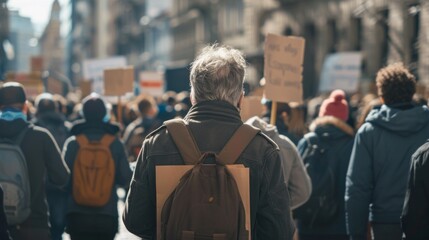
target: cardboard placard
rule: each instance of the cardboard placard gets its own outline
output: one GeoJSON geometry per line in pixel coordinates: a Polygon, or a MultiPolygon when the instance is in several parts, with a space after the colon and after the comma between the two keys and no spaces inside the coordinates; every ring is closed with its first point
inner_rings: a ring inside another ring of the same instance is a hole
{"type": "Polygon", "coordinates": [[[266,80],[265,91],[265,96],[269,99],[279,102],[302,102],[303,95],[302,82],[302,77],[305,41],[303,38],[290,36],[286,37],[272,34],[268,34],[266,38],[264,49],[265,53],[264,66],[264,76],[266,80]]]}
{"type": "MultiPolygon", "coordinates": [[[[163,207],[166,200],[173,191],[178,184],[182,176],[189,170],[194,166],[190,165],[177,165],[175,166],[156,166],[156,180],[157,220],[157,238],[161,240],[161,212],[163,207]]],[[[250,205],[250,200],[249,169],[244,167],[244,165],[240,164],[236,164],[232,165],[227,165],[228,169],[234,177],[238,187],[241,196],[245,211],[246,221],[246,228],[249,232],[249,239],[251,238],[250,205]]]]}
{"type": "Polygon", "coordinates": [[[90,93],[91,95],[92,89],[92,81],[87,81],[81,80],[79,83],[79,87],[81,91],[81,97],[82,99],[89,95],[90,93]]]}
{"type": "Polygon", "coordinates": [[[121,96],[129,92],[133,92],[134,88],[134,68],[132,66],[124,68],[120,68],[104,69],[104,95],[109,96],[121,96]]]}
{"type": "Polygon", "coordinates": [[[328,92],[337,89],[341,89],[347,92],[356,92],[359,87],[359,82],[361,71],[361,62],[362,56],[360,52],[342,52],[328,55],[325,59],[323,66],[319,87],[319,92],[328,92]]]}
{"type": "Polygon", "coordinates": [[[118,56],[102,59],[87,59],[83,61],[83,76],[84,80],[88,81],[92,81],[92,91],[102,95],[104,94],[104,84],[103,79],[104,69],[114,68],[127,67],[127,62],[125,56],[118,56]]]}
{"type": "Polygon", "coordinates": [[[261,96],[245,96],[242,101],[240,114],[243,122],[247,121],[250,118],[254,116],[261,116],[263,112],[264,108],[264,107],[261,102],[262,98],[261,96]]]}
{"type": "Polygon", "coordinates": [[[43,70],[43,58],[40,56],[33,56],[35,57],[31,57],[30,61],[31,69],[32,72],[42,72],[43,70]]]}

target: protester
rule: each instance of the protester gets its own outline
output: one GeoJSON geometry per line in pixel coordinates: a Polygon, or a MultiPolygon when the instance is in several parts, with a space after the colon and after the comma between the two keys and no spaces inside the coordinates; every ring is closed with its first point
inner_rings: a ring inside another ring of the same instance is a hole
{"type": "Polygon", "coordinates": [[[311,181],[306,171],[302,160],[294,143],[287,137],[278,133],[276,126],[268,124],[259,117],[251,117],[246,123],[262,130],[262,132],[272,139],[278,146],[280,150],[280,155],[282,162],[282,166],[285,183],[288,187],[290,198],[290,207],[292,210],[300,206],[307,201],[311,193],[311,181]]]}
{"type": "Polygon", "coordinates": [[[125,150],[123,145],[117,135],[119,131],[119,127],[109,122],[109,116],[106,104],[102,98],[97,94],[93,93],[84,99],[82,112],[84,119],[75,123],[71,130],[72,136],[66,142],[63,151],[64,158],[71,170],[72,176],[72,180],[70,184],[68,199],[67,230],[72,240],[98,239],[103,240],[114,239],[118,229],[118,211],[117,207],[118,197],[116,193],[116,185],[127,187],[130,181],[132,173],[129,167],[125,150]],[[93,195],[102,197],[107,196],[101,200],[93,195]],[[92,148],[91,145],[97,146],[92,148]],[[82,171],[85,176],[82,176],[82,171]]]}
{"type": "MultiPolygon", "coordinates": [[[[54,138],[60,149],[62,149],[65,142],[69,135],[70,127],[71,127],[70,123],[65,120],[64,114],[60,112],[60,108],[58,103],[54,98],[54,96],[48,93],[38,95],[35,101],[36,111],[35,117],[32,122],[36,125],[47,129],[54,138]]],[[[46,184],[47,188],[46,190],[49,209],[50,213],[49,217],[51,226],[51,236],[53,240],[60,240],[64,231],[66,223],[65,224],[66,204],[67,194],[65,190],[57,188],[48,180],[46,184]]]]}
{"type": "Polygon", "coordinates": [[[135,162],[140,151],[143,141],[148,134],[162,125],[162,122],[157,118],[158,110],[156,103],[154,98],[148,95],[140,95],[136,100],[138,109],[140,116],[126,127],[124,134],[123,140],[129,155],[129,162],[135,162]]]}
{"type": "Polygon", "coordinates": [[[30,190],[31,200],[31,212],[28,218],[22,223],[8,227],[13,239],[34,239],[47,240],[51,239],[49,230],[48,207],[46,202],[45,179],[48,178],[50,182],[58,187],[64,186],[67,182],[69,177],[69,171],[61,156],[58,146],[50,133],[46,129],[35,126],[27,122],[26,114],[27,112],[26,97],[24,89],[21,84],[13,82],[4,83],[0,90],[0,137],[14,140],[22,131],[26,131],[20,146],[26,161],[28,171],[30,190]]]}
{"type": "Polygon", "coordinates": [[[373,109],[369,114],[365,122],[359,129],[356,135],[347,176],[345,201],[346,199],[346,214],[348,231],[352,239],[365,239],[367,230],[368,218],[371,223],[373,239],[378,240],[383,239],[394,240],[403,238],[400,223],[400,218],[404,202],[410,166],[411,156],[426,140],[429,136],[429,109],[425,106],[417,106],[412,104],[412,97],[416,90],[416,82],[414,76],[401,64],[393,64],[381,69],[377,74],[376,81],[379,96],[383,104],[381,107],[373,109]]]}
{"type": "Polygon", "coordinates": [[[8,230],[8,225],[4,209],[4,203],[3,198],[4,200],[4,195],[3,190],[1,184],[0,186],[0,208],[1,206],[0,213],[0,239],[5,240],[11,240],[8,230]]]}
{"type": "Polygon", "coordinates": [[[314,221],[307,221],[306,216],[301,217],[299,213],[294,216],[298,218],[298,231],[300,240],[342,240],[348,239],[345,221],[345,208],[344,203],[345,183],[346,175],[353,143],[353,139],[354,133],[353,128],[346,123],[349,116],[349,107],[343,90],[333,90],[329,97],[322,102],[319,112],[319,117],[314,120],[310,126],[310,132],[298,143],[298,149],[304,161],[308,168],[310,177],[313,183],[313,191],[309,201],[297,210],[305,213],[311,213],[307,216],[314,221]],[[322,212],[321,209],[330,208],[331,211],[322,212]],[[320,202],[324,197],[327,202],[320,202]],[[329,180],[325,179],[329,176],[329,180]]]}
{"type": "Polygon", "coordinates": [[[414,154],[412,158],[412,162],[407,193],[405,199],[402,218],[402,228],[405,235],[404,240],[422,240],[429,239],[429,188],[428,184],[429,176],[428,174],[429,170],[428,157],[429,147],[429,143],[424,143],[414,154]]]}
{"type": "MultiPolygon", "coordinates": [[[[243,95],[243,83],[245,71],[245,61],[242,55],[238,50],[214,45],[204,48],[192,65],[190,77],[191,87],[191,100],[193,105],[185,119],[199,149],[205,152],[209,151],[218,152],[237,128],[243,124],[240,118],[239,109],[243,95]]],[[[241,155],[236,163],[243,164],[250,169],[250,195],[251,227],[252,239],[292,239],[294,228],[290,215],[289,194],[284,180],[280,157],[275,143],[263,134],[258,134],[247,147],[241,155]]],[[[165,127],[161,127],[146,138],[143,144],[143,149],[138,158],[136,168],[127,198],[123,217],[124,223],[129,231],[145,239],[156,239],[156,208],[155,165],[182,165],[184,162],[165,127]]]]}

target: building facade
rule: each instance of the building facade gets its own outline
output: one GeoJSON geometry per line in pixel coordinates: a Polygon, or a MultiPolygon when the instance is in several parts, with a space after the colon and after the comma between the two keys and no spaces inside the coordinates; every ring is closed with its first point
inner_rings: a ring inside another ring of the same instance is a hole
{"type": "Polygon", "coordinates": [[[12,53],[7,62],[7,66],[6,70],[13,72],[30,72],[30,61],[31,57],[39,54],[39,50],[37,46],[37,40],[34,34],[34,28],[30,18],[21,16],[18,11],[9,11],[9,17],[10,25],[7,40],[8,38],[12,46],[8,51],[11,51],[12,53]]]}

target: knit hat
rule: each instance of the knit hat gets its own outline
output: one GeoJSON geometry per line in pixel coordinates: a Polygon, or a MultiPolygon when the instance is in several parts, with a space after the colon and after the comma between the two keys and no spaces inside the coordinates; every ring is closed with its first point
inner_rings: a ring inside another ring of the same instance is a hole
{"type": "Polygon", "coordinates": [[[107,112],[106,105],[104,101],[99,94],[95,93],[91,93],[91,94],[84,98],[82,102],[83,102],[83,116],[87,122],[102,122],[104,117],[105,117],[107,112]]]}
{"type": "Polygon", "coordinates": [[[18,103],[25,103],[26,101],[26,96],[23,85],[17,82],[8,82],[3,84],[0,88],[0,106],[6,106],[18,103]]]}
{"type": "Polygon", "coordinates": [[[324,100],[320,108],[319,115],[319,117],[326,116],[333,116],[340,119],[344,121],[347,121],[349,114],[349,110],[347,101],[345,99],[345,92],[342,90],[336,89],[338,90],[334,90],[330,95],[329,98],[324,100]]]}

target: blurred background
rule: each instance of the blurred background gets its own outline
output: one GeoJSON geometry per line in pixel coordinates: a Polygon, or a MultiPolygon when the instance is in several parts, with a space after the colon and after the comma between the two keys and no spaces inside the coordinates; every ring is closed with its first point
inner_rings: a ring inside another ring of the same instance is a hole
{"type": "MultiPolygon", "coordinates": [[[[97,66],[109,67],[119,65],[133,65],[135,70],[136,92],[139,92],[139,81],[149,73],[157,72],[165,91],[170,90],[178,92],[189,89],[189,65],[200,49],[207,44],[217,42],[237,48],[245,53],[248,64],[246,80],[248,91],[257,88],[263,75],[264,54],[263,47],[266,33],[301,36],[306,39],[303,78],[304,98],[315,97],[320,91],[319,85],[325,59],[330,54],[346,52],[359,52],[361,57],[359,81],[356,91],[366,93],[374,90],[374,76],[379,68],[393,62],[404,62],[417,77],[420,91],[425,92],[429,81],[429,0],[225,0],[0,0],[0,76],[5,79],[28,81],[28,86],[39,79],[43,79],[43,87],[51,92],[65,94],[77,88],[85,81],[94,81],[91,70],[97,66]]],[[[40,86],[35,86],[35,92],[40,91],[40,86]]]]}

